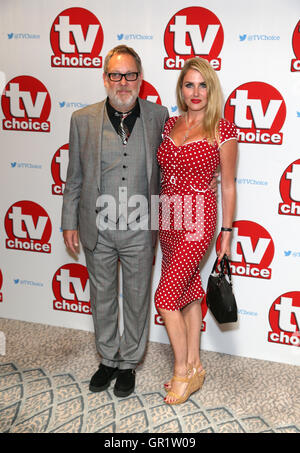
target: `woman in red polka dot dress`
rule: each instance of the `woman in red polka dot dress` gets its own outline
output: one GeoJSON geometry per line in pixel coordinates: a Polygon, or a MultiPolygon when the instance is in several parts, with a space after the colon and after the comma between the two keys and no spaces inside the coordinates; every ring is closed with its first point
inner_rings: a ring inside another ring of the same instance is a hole
{"type": "Polygon", "coordinates": [[[235,172],[237,152],[237,134],[235,125],[221,117],[222,103],[222,93],[217,74],[206,60],[194,57],[186,62],[180,74],[177,85],[177,100],[179,109],[184,112],[181,116],[169,118],[165,126],[163,141],[157,155],[162,174],[162,187],[160,195],[160,205],[159,230],[162,255],[162,265],[161,278],[155,294],[155,304],[164,321],[174,354],[174,377],[165,385],[167,392],[165,403],[170,404],[180,404],[187,400],[191,393],[201,388],[206,374],[200,360],[200,335],[202,320],[201,302],[205,293],[202,287],[199,265],[214,235],[216,225],[217,207],[216,196],[210,188],[210,184],[217,168],[220,164],[222,200],[222,233],[220,249],[218,255],[220,260],[225,253],[230,256],[230,234],[235,206],[235,172]]]}

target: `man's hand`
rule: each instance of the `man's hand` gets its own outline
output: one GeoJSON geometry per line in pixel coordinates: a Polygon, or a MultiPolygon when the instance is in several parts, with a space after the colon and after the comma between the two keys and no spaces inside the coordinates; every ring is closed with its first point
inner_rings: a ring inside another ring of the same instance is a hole
{"type": "Polygon", "coordinates": [[[209,185],[209,189],[215,194],[216,197],[217,195],[217,178],[219,175],[218,171],[217,173],[216,171],[213,176],[212,180],[209,185]]]}
{"type": "Polygon", "coordinates": [[[65,244],[68,250],[69,250],[75,255],[77,255],[79,252],[79,239],[78,230],[63,230],[63,235],[65,244]]]}

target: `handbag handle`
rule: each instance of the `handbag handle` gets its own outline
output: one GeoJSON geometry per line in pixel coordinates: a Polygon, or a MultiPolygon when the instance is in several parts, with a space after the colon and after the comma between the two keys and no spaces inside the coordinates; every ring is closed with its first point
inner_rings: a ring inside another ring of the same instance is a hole
{"type": "Polygon", "coordinates": [[[224,273],[224,267],[226,266],[227,269],[227,273],[230,280],[231,282],[231,272],[229,260],[228,256],[225,254],[222,259],[221,262],[221,271],[223,275],[224,273]]]}
{"type": "MultiPolygon", "coordinates": [[[[231,283],[231,272],[229,260],[227,255],[225,254],[222,259],[220,264],[221,268],[220,276],[224,276],[225,274],[225,268],[226,266],[227,273],[230,281],[231,283]]],[[[216,270],[219,258],[217,257],[214,264],[212,272],[213,274],[216,270]]]]}

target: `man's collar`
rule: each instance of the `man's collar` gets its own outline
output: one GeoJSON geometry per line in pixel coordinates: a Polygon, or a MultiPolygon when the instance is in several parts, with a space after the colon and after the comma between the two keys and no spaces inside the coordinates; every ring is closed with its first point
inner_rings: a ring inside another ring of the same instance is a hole
{"type": "MultiPolygon", "coordinates": [[[[113,107],[112,106],[109,101],[109,99],[107,96],[106,102],[106,106],[108,115],[113,117],[116,111],[118,114],[126,113],[124,112],[120,112],[113,107]]],[[[138,117],[140,116],[140,107],[138,97],[135,105],[131,110],[131,115],[135,115],[133,116],[138,117]]]]}

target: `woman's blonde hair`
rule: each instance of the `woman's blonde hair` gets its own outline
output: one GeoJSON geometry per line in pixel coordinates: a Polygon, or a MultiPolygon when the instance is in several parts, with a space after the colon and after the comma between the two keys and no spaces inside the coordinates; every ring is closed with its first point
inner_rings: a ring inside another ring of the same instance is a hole
{"type": "Polygon", "coordinates": [[[219,122],[222,116],[223,98],[221,86],[217,74],[207,60],[199,57],[197,57],[186,60],[179,76],[176,89],[177,103],[179,110],[183,112],[187,112],[188,108],[183,98],[182,93],[183,80],[187,72],[191,69],[198,71],[202,75],[207,87],[207,100],[208,100],[202,128],[203,135],[210,141],[216,140],[219,144],[219,122]]]}

